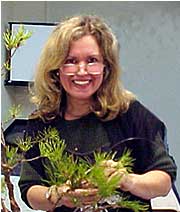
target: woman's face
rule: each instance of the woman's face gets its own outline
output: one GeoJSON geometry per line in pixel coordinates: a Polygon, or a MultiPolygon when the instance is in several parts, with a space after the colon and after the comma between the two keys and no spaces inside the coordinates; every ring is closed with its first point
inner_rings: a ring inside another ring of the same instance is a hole
{"type": "Polygon", "coordinates": [[[71,43],[70,50],[64,66],[60,67],[60,80],[63,87],[68,95],[68,98],[73,98],[81,100],[90,100],[92,96],[98,89],[102,83],[103,79],[103,71],[101,71],[97,74],[94,74],[88,73],[88,70],[92,69],[95,67],[96,69],[99,68],[99,70],[103,70],[104,67],[102,63],[103,63],[103,59],[98,45],[96,40],[92,35],[87,35],[71,43]],[[74,75],[68,75],[67,76],[66,71],[68,71],[73,68],[73,71],[76,67],[76,72],[74,72],[74,75]],[[96,66],[94,66],[94,64],[99,64],[96,66]],[[93,64],[93,68],[92,68],[91,64],[93,64]]]}

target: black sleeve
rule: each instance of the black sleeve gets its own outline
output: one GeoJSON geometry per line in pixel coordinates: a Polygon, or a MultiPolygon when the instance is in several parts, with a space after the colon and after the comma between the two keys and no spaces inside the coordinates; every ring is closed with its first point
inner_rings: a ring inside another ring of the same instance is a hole
{"type": "Polygon", "coordinates": [[[176,170],[177,168],[174,161],[173,157],[170,156],[168,152],[168,147],[166,139],[166,128],[165,124],[150,111],[147,108],[137,101],[135,101],[131,107],[130,111],[131,115],[131,119],[133,126],[134,132],[137,132],[133,135],[142,139],[138,141],[140,142],[136,142],[136,150],[137,148],[136,154],[139,159],[138,163],[142,163],[141,167],[144,171],[145,172],[152,170],[161,170],[167,172],[171,177],[171,178],[173,182],[176,178],[176,170]],[[142,155],[141,157],[138,155],[142,155]]]}
{"type": "MultiPolygon", "coordinates": [[[[22,200],[31,208],[27,200],[27,192],[29,188],[33,185],[45,185],[44,179],[46,179],[46,176],[43,167],[43,163],[42,158],[40,159],[41,158],[27,162],[22,163],[20,178],[18,185],[19,184],[21,195],[22,200]]],[[[32,137],[30,138],[34,139],[38,132],[42,130],[44,127],[44,125],[41,120],[30,120],[27,122],[26,131],[26,135],[32,137]]],[[[26,153],[25,158],[27,159],[31,159],[39,156],[39,149],[37,145],[35,145],[27,152],[26,153]]]]}

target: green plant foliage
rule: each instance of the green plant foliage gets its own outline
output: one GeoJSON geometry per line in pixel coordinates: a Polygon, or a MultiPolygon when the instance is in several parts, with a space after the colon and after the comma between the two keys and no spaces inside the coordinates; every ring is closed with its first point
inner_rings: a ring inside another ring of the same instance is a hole
{"type": "Polygon", "coordinates": [[[14,119],[20,116],[22,111],[22,105],[18,104],[20,105],[12,105],[8,110],[8,114],[6,119],[5,122],[6,123],[13,119],[14,119]]]}
{"type": "Polygon", "coordinates": [[[25,138],[17,138],[15,143],[16,143],[21,151],[22,152],[26,152],[33,146],[32,139],[30,136],[26,136],[25,138]]]}
{"type": "Polygon", "coordinates": [[[105,166],[102,166],[102,163],[106,160],[111,160],[114,158],[115,154],[109,153],[94,153],[95,160],[95,164],[92,166],[91,171],[89,175],[92,182],[98,187],[100,196],[105,197],[109,196],[115,193],[119,182],[120,182],[120,176],[115,176],[110,179],[109,178],[105,176],[105,166]]]}
{"type": "Polygon", "coordinates": [[[9,62],[10,61],[6,61],[5,63],[4,61],[3,67],[8,71],[12,70],[11,69],[11,66],[9,62]]]}
{"type": "MultiPolygon", "coordinates": [[[[103,153],[99,152],[101,153],[94,153],[95,159],[95,164],[92,166],[90,174],[91,181],[98,187],[100,196],[101,196],[104,198],[114,194],[116,194],[116,190],[122,177],[122,175],[115,175],[109,179],[109,178],[105,176],[105,168],[107,167],[102,165],[104,161],[110,161],[114,159],[116,154],[116,152],[114,153],[103,153]]],[[[114,169],[115,167],[117,171],[123,169],[125,169],[127,173],[132,171],[133,159],[130,155],[130,150],[126,150],[123,154],[121,158],[120,158],[116,161],[116,165],[114,165],[114,169]]]]}
{"type": "MultiPolygon", "coordinates": [[[[97,188],[99,192],[97,201],[93,203],[94,204],[83,209],[83,204],[76,199],[72,196],[72,200],[76,203],[77,207],[81,207],[82,205],[81,211],[85,211],[89,209],[92,211],[98,211],[102,209],[111,208],[126,208],[134,210],[135,212],[148,210],[147,206],[138,201],[130,201],[128,197],[124,197],[124,193],[121,194],[117,189],[118,185],[120,182],[122,175],[120,174],[114,175],[109,179],[105,174],[106,162],[113,162],[113,168],[117,171],[125,170],[124,174],[127,174],[132,171],[133,162],[134,160],[131,156],[131,150],[126,150],[123,154],[121,158],[115,159],[116,153],[110,152],[109,153],[103,152],[94,152],[94,164],[90,163],[87,158],[81,158],[67,152],[65,143],[63,139],[61,139],[58,130],[54,128],[49,127],[48,129],[44,129],[44,131],[38,133],[38,134],[33,140],[28,136],[25,141],[16,142],[19,144],[19,148],[23,151],[28,151],[33,143],[39,144],[40,155],[43,159],[43,163],[49,179],[45,181],[50,185],[57,185],[59,186],[65,183],[69,185],[72,191],[77,188],[83,188],[84,181],[89,188],[97,188]]],[[[15,160],[17,152],[17,148],[8,150],[7,158],[15,160]]]]}
{"type": "Polygon", "coordinates": [[[46,157],[49,161],[46,160],[44,165],[45,165],[47,171],[50,179],[49,184],[52,185],[54,184],[59,185],[68,181],[71,183],[72,188],[74,188],[78,186],[83,178],[85,178],[86,174],[85,174],[88,168],[88,163],[83,160],[74,158],[73,155],[68,155],[65,151],[66,146],[64,142],[59,136],[59,135],[58,131],[54,128],[49,128],[42,131],[44,132],[39,132],[39,133],[36,140],[38,141],[39,145],[40,153],[42,157],[46,157]]]}
{"type": "Polygon", "coordinates": [[[10,62],[11,58],[15,55],[16,52],[19,47],[25,44],[26,40],[30,38],[32,36],[32,32],[25,29],[23,25],[20,25],[20,26],[17,31],[12,31],[8,29],[4,32],[2,37],[3,37],[4,44],[8,52],[6,61],[5,61],[1,67],[1,76],[4,76],[6,72],[3,72],[4,68],[5,70],[6,71],[11,71],[11,67],[10,62]]]}
{"type": "Polygon", "coordinates": [[[117,202],[118,205],[122,208],[127,208],[133,210],[135,212],[143,211],[147,211],[148,210],[148,206],[144,204],[139,201],[134,201],[136,200],[132,201],[128,200],[128,198],[122,198],[120,202],[117,202]]]}
{"type": "Polygon", "coordinates": [[[63,153],[65,149],[65,146],[64,141],[59,138],[55,133],[54,129],[53,128],[52,132],[48,130],[49,134],[46,131],[43,135],[43,133],[39,133],[38,139],[39,145],[41,156],[46,157],[50,160],[54,162],[63,160],[62,159],[63,153]]]}
{"type": "MultiPolygon", "coordinates": [[[[73,191],[76,188],[81,188],[83,181],[88,182],[90,187],[98,188],[98,189],[102,202],[104,198],[109,198],[120,193],[116,190],[121,179],[122,175],[115,175],[109,179],[105,174],[106,166],[102,165],[106,161],[110,161],[114,160],[116,162],[114,167],[117,171],[121,169],[125,169],[127,174],[132,171],[133,162],[134,160],[131,156],[131,150],[126,150],[123,154],[121,158],[115,160],[116,151],[115,153],[98,152],[94,152],[94,156],[95,164],[90,164],[87,159],[78,158],[73,155],[66,152],[66,146],[64,140],[60,139],[59,132],[54,128],[48,128],[38,134],[38,135],[35,141],[39,143],[39,147],[41,156],[47,158],[44,161],[44,165],[49,177],[48,182],[51,185],[61,185],[64,183],[68,183],[73,191]]],[[[109,206],[116,207],[129,208],[134,210],[135,212],[140,211],[144,211],[147,207],[139,202],[131,201],[119,195],[119,197],[114,204],[109,206]]],[[[98,201],[92,206],[97,209],[98,201]]]]}
{"type": "Polygon", "coordinates": [[[108,160],[113,160],[115,158],[116,152],[115,153],[109,152],[110,153],[106,152],[94,152],[94,156],[95,158],[96,164],[101,165],[103,161],[108,160]]]}
{"type": "MultiPolygon", "coordinates": [[[[24,142],[24,141],[19,142],[19,147],[8,146],[5,141],[4,136],[2,124],[1,125],[1,129],[2,133],[1,138],[1,145],[2,151],[1,149],[2,162],[1,164],[2,172],[4,175],[6,180],[4,181],[1,180],[1,184],[2,188],[7,186],[7,194],[5,194],[5,198],[6,197],[8,196],[10,204],[12,211],[20,211],[20,209],[14,197],[14,194],[13,185],[10,178],[11,172],[15,167],[15,166],[23,161],[23,154],[19,154],[19,150],[20,146],[23,151],[27,151],[31,146],[28,141],[24,142]],[[2,185],[6,184],[6,186],[2,185]]],[[[15,55],[16,51],[20,46],[24,44],[26,40],[30,38],[32,34],[32,32],[25,30],[24,26],[22,24],[18,29],[17,31],[13,32],[9,30],[3,33],[3,38],[4,44],[7,50],[7,57],[5,62],[2,62],[1,71],[1,76],[5,76],[7,72],[7,71],[11,71],[11,67],[10,62],[11,58],[15,55]]],[[[21,105],[16,106],[14,105],[9,109],[8,113],[8,117],[5,121],[5,124],[6,123],[11,120],[16,118],[20,114],[21,110],[21,105]]],[[[3,196],[1,199],[2,211],[9,211],[6,207],[3,196]]]]}
{"type": "Polygon", "coordinates": [[[1,193],[5,195],[6,195],[7,189],[6,190],[6,185],[4,177],[5,176],[1,177],[1,193]]]}
{"type": "Polygon", "coordinates": [[[120,159],[117,164],[117,169],[119,169],[126,168],[128,173],[131,173],[132,171],[133,163],[135,159],[131,157],[131,150],[127,149],[125,149],[123,153],[121,158],[120,159]]]}
{"type": "Polygon", "coordinates": [[[23,159],[21,154],[18,153],[18,147],[15,147],[11,146],[11,147],[7,145],[6,148],[6,164],[11,168],[15,166],[17,164],[23,159]]]}
{"type": "Polygon", "coordinates": [[[12,48],[17,48],[25,43],[25,41],[31,37],[32,36],[32,32],[25,30],[24,26],[22,24],[18,29],[18,31],[13,32],[8,29],[7,31],[3,33],[3,38],[5,45],[6,49],[9,50],[14,49],[12,48]]]}

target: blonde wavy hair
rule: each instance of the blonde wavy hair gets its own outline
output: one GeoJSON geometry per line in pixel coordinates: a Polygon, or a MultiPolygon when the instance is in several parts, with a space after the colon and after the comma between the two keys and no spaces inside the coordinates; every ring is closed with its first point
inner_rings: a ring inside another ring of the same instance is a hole
{"type": "Polygon", "coordinates": [[[121,72],[119,61],[119,45],[117,39],[108,26],[102,19],[96,16],[77,16],[68,18],[57,25],[47,41],[42,51],[36,72],[34,86],[34,93],[32,97],[32,102],[37,105],[37,110],[29,117],[34,118],[40,117],[47,120],[55,118],[57,115],[61,114],[66,102],[66,95],[57,75],[58,70],[64,62],[68,55],[71,43],[72,42],[86,35],[91,35],[95,37],[100,48],[104,60],[105,68],[105,72],[102,84],[98,90],[94,95],[94,103],[91,109],[99,118],[105,121],[114,119],[118,114],[127,111],[130,103],[136,98],[132,93],[123,88],[120,78],[121,72]]]}

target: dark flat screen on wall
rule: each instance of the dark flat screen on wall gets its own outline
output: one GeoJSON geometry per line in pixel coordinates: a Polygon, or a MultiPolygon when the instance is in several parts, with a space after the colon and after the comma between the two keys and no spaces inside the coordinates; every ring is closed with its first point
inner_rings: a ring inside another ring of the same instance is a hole
{"type": "MultiPolygon", "coordinates": [[[[23,25],[25,30],[32,31],[32,35],[29,39],[25,41],[25,44],[19,47],[14,55],[11,59],[10,64],[11,62],[11,70],[7,75],[5,82],[5,85],[16,85],[20,86],[22,85],[26,85],[30,82],[33,82],[36,66],[38,62],[41,52],[42,48],[47,40],[50,34],[53,30],[55,27],[56,23],[27,23],[9,22],[9,26],[11,31],[13,32],[17,32],[20,25],[23,25]]],[[[11,53],[11,55],[13,51],[12,49],[11,53]]]]}

